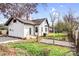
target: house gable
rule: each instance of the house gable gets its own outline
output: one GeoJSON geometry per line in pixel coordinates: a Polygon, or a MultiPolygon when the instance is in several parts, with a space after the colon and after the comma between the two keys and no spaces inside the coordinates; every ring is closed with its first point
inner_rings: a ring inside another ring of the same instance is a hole
{"type": "Polygon", "coordinates": [[[45,24],[49,27],[49,24],[47,19],[45,19],[40,25],[44,23],[45,24]]]}
{"type": "Polygon", "coordinates": [[[27,24],[31,25],[35,24],[30,21],[25,20],[17,18],[9,18],[9,20],[3,25],[7,25],[8,26],[12,20],[16,20],[23,24],[27,24]]]}
{"type": "Polygon", "coordinates": [[[47,20],[44,20],[39,26],[39,36],[43,36],[45,34],[43,33],[48,34],[48,28],[49,26],[47,20]],[[47,28],[47,32],[46,30],[47,28]]]}
{"type": "Polygon", "coordinates": [[[12,20],[16,20],[24,24],[35,25],[33,26],[38,25],[40,25],[45,19],[49,27],[49,25],[47,19],[45,18],[33,20],[27,20],[16,18],[9,18],[9,20],[4,24],[8,26],[12,20]]]}
{"type": "Polygon", "coordinates": [[[8,32],[9,34],[7,35],[11,36],[24,38],[24,24],[23,24],[20,22],[16,20],[15,22],[15,20],[11,20],[11,21],[8,25],[8,32]]]}

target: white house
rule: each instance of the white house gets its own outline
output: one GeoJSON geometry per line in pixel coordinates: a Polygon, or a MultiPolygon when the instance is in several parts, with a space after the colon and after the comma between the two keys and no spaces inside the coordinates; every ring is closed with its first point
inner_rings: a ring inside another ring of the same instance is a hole
{"type": "Polygon", "coordinates": [[[45,18],[32,20],[27,20],[16,18],[11,18],[4,24],[8,26],[8,36],[19,37],[24,38],[29,35],[30,35],[34,36],[38,34],[39,36],[43,36],[44,34],[48,34],[48,29],[49,25],[47,19],[45,18]]]}

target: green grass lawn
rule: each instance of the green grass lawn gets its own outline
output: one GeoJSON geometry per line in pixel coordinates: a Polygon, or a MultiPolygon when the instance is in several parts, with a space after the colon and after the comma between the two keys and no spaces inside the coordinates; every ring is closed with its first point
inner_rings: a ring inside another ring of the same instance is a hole
{"type": "MultiPolygon", "coordinates": [[[[17,51],[17,55],[25,55],[38,56],[42,56],[46,55],[51,56],[62,56],[66,55],[66,52],[70,51],[70,49],[66,47],[57,46],[44,44],[33,42],[31,43],[21,42],[19,43],[9,43],[7,46],[10,48],[14,48],[19,49],[17,51]]],[[[69,54],[72,55],[72,54],[73,53],[69,54]]]]}
{"type": "Polygon", "coordinates": [[[51,35],[55,36],[59,36],[68,35],[65,33],[49,33],[48,36],[52,36],[51,35]]]}
{"type": "Polygon", "coordinates": [[[50,33],[45,37],[43,38],[53,38],[57,40],[62,40],[63,42],[66,38],[67,40],[67,34],[65,33],[50,33]]]}

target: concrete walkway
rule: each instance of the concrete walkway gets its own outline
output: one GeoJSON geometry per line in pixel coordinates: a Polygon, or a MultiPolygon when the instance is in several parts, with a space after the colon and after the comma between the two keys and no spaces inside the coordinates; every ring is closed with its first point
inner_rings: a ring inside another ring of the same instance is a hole
{"type": "Polygon", "coordinates": [[[5,43],[14,42],[22,40],[21,39],[9,37],[0,37],[0,44],[5,43]]]}
{"type": "Polygon", "coordinates": [[[55,40],[54,41],[51,39],[43,39],[39,41],[42,43],[49,44],[54,45],[52,44],[61,46],[72,47],[73,49],[74,45],[72,42],[61,41],[55,40]]]}

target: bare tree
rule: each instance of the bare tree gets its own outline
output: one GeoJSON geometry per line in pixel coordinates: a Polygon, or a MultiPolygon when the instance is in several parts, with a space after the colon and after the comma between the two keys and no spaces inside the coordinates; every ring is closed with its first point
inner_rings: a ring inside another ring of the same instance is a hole
{"type": "Polygon", "coordinates": [[[36,3],[0,3],[0,13],[1,13],[6,17],[8,18],[13,17],[19,17],[20,18],[24,16],[24,18],[25,16],[28,21],[28,19],[30,14],[35,13],[33,12],[37,13],[37,7],[36,9],[37,5],[36,3]]]}
{"type": "Polygon", "coordinates": [[[68,35],[69,41],[73,42],[76,50],[76,54],[79,55],[79,40],[77,40],[77,46],[76,43],[75,34],[72,33],[74,32],[77,27],[78,29],[78,21],[76,16],[75,18],[75,16],[71,9],[69,9],[68,14],[67,13],[64,17],[65,27],[66,25],[68,35]]]}
{"type": "Polygon", "coordinates": [[[52,25],[51,24],[52,30],[53,33],[54,26],[54,22],[56,18],[56,14],[52,14],[56,12],[51,10],[50,12],[48,9],[48,4],[45,3],[41,5],[45,6],[44,7],[45,11],[47,11],[50,17],[52,25]]]}
{"type": "Polygon", "coordinates": [[[54,13],[49,13],[51,19],[52,25],[52,33],[54,29],[54,22],[56,18],[55,15],[51,15],[54,13]]]}
{"type": "MultiPolygon", "coordinates": [[[[51,20],[52,26],[51,24],[52,28],[52,33],[54,29],[54,33],[55,32],[54,25],[55,20],[58,18],[59,19],[58,11],[54,10],[56,11],[51,11],[53,10],[49,11],[48,9],[48,5],[47,4],[43,4],[43,5],[45,9],[45,12],[46,10],[49,14],[51,20]]],[[[53,40],[53,45],[54,43],[54,38],[53,40]]]]}
{"type": "Polygon", "coordinates": [[[67,30],[69,38],[72,42],[76,42],[75,41],[73,37],[73,31],[75,31],[76,22],[76,18],[75,18],[73,13],[70,9],[68,12],[69,13],[65,15],[64,18],[65,23],[67,30]]]}

